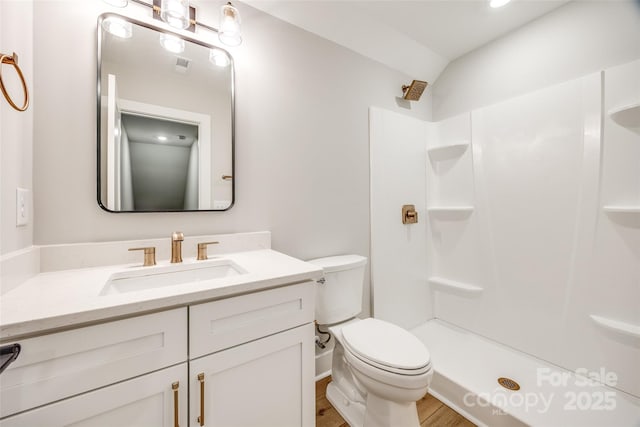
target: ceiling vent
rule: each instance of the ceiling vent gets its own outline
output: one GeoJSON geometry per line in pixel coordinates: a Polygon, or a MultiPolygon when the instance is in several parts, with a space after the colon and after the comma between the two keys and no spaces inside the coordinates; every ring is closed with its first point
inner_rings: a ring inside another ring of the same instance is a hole
{"type": "Polygon", "coordinates": [[[176,62],[175,67],[176,71],[182,73],[186,73],[191,64],[191,60],[184,58],[180,57],[176,57],[176,62]]]}

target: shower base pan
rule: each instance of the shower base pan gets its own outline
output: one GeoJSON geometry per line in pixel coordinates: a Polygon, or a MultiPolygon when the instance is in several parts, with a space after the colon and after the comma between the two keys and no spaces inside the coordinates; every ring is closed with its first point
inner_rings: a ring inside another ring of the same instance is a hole
{"type": "Polygon", "coordinates": [[[435,372],[429,392],[479,426],[504,427],[527,426],[561,427],[574,426],[586,427],[619,426],[640,426],[640,400],[619,390],[596,383],[550,363],[543,361],[437,319],[433,319],[411,331],[428,346],[435,372]]]}

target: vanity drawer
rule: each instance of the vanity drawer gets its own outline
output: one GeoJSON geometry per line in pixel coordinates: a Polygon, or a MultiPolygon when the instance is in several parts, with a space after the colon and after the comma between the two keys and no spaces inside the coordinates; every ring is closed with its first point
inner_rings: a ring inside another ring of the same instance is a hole
{"type": "Polygon", "coordinates": [[[310,281],[302,283],[197,305],[189,306],[189,328],[190,332],[189,347],[189,358],[193,359],[257,339],[310,322],[314,321],[314,307],[315,283],[310,281]]]}
{"type": "Polygon", "coordinates": [[[104,386],[178,363],[187,361],[187,308],[173,310],[66,331],[17,341],[22,347],[19,357],[0,375],[0,418],[11,414],[104,386]]]}

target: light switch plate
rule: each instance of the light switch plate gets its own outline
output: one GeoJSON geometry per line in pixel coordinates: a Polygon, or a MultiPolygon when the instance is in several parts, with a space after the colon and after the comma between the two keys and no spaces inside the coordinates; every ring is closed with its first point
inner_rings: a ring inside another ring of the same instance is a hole
{"type": "Polygon", "coordinates": [[[16,226],[24,226],[29,223],[30,205],[30,194],[29,190],[21,188],[16,188],[16,226]]]}

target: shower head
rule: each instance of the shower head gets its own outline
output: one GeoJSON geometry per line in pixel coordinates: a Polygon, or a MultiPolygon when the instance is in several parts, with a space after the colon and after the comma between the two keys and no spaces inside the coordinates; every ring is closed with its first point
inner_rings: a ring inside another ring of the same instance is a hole
{"type": "Polygon", "coordinates": [[[403,93],[404,91],[403,99],[411,101],[418,101],[428,84],[427,82],[418,80],[413,80],[409,86],[403,85],[402,87],[403,93]]]}

